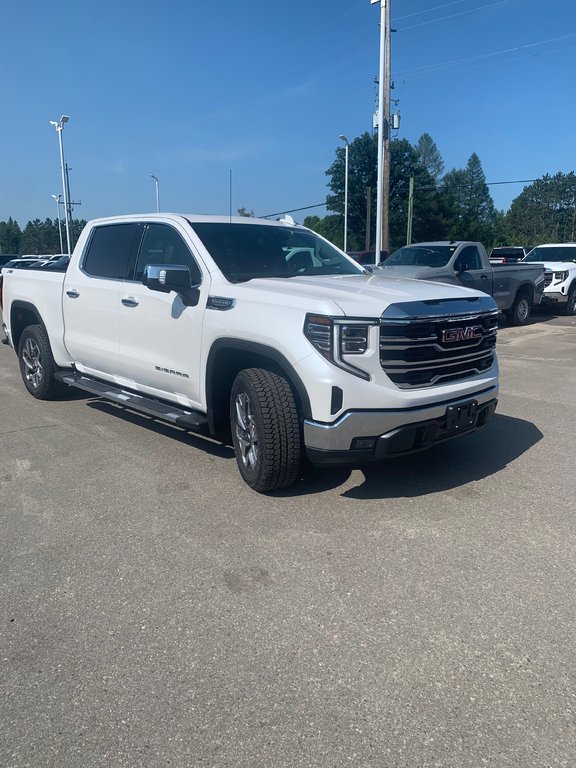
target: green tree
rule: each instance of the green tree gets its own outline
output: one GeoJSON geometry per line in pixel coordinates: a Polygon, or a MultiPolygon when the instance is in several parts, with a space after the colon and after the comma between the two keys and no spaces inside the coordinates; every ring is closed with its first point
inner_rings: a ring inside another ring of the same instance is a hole
{"type": "Polygon", "coordinates": [[[7,222],[0,222],[0,253],[19,253],[20,240],[22,235],[21,230],[17,222],[10,217],[7,222]]]}
{"type": "Polygon", "coordinates": [[[441,235],[439,210],[435,180],[422,164],[417,149],[406,140],[394,139],[391,143],[389,218],[390,224],[390,251],[395,250],[406,243],[410,177],[414,179],[414,202],[412,228],[414,242],[438,239],[441,235]]]}
{"type": "Polygon", "coordinates": [[[52,221],[48,218],[43,222],[39,219],[34,219],[27,224],[23,231],[20,243],[20,254],[32,254],[37,255],[51,253],[52,236],[51,238],[52,221]]]}
{"type": "Polygon", "coordinates": [[[315,215],[305,217],[303,224],[324,237],[333,243],[342,246],[343,242],[343,231],[342,233],[343,220],[341,216],[337,215],[331,215],[321,218],[315,215]]]}
{"type": "MultiPolygon", "coordinates": [[[[374,223],[377,176],[377,137],[366,132],[349,143],[348,162],[349,167],[348,180],[348,228],[347,245],[350,250],[362,250],[365,246],[368,196],[371,198],[371,218],[374,223]],[[371,193],[367,193],[370,187],[371,193]]],[[[328,227],[334,234],[332,240],[337,246],[343,247],[345,192],[345,147],[337,147],[336,158],[325,174],[331,178],[328,184],[330,192],[326,199],[326,208],[339,214],[339,227],[333,220],[328,227]]],[[[372,233],[369,241],[373,242],[374,237],[372,233]]],[[[375,225],[370,228],[375,232],[375,225]]]]}
{"type": "MultiPolygon", "coordinates": [[[[82,219],[72,219],[70,230],[71,244],[72,250],[78,241],[79,236],[88,221],[82,219]]],[[[59,252],[60,248],[59,243],[59,239],[57,239],[52,252],[59,252]]],[[[64,251],[66,251],[66,245],[65,228],[63,225],[63,235],[64,251]]],[[[57,236],[57,226],[56,227],[56,238],[57,236]]],[[[57,225],[56,221],[54,225],[57,225]]]]}
{"type": "MultiPolygon", "coordinates": [[[[406,243],[409,184],[410,177],[415,178],[415,200],[413,222],[413,237],[420,239],[432,239],[439,235],[439,208],[436,196],[436,181],[421,163],[418,152],[407,140],[393,139],[390,144],[390,241],[392,250],[406,243]]],[[[370,247],[374,249],[377,206],[377,164],[378,158],[377,137],[366,133],[350,142],[349,149],[348,217],[348,246],[350,250],[360,250],[365,248],[368,201],[370,197],[370,247]]],[[[343,226],[345,179],[345,149],[340,147],[336,151],[336,158],[326,173],[330,178],[328,186],[332,193],[327,196],[326,203],[328,210],[339,213],[340,223],[338,228],[332,220],[329,229],[334,232],[333,242],[341,246],[343,242],[343,226]]]]}
{"type": "Polygon", "coordinates": [[[493,243],[497,214],[485,180],[485,176],[478,155],[474,152],[469,158],[466,169],[454,169],[445,174],[439,188],[443,222],[444,235],[446,239],[461,239],[479,241],[490,247],[493,243]]]}
{"type": "Polygon", "coordinates": [[[432,138],[428,133],[423,133],[419,139],[416,146],[417,155],[420,163],[437,183],[444,172],[445,168],[442,157],[435,143],[432,138]]]}
{"type": "Polygon", "coordinates": [[[545,242],[565,242],[574,241],[576,234],[576,177],[573,171],[566,174],[560,172],[552,176],[546,175],[529,185],[512,203],[506,218],[507,227],[512,244],[537,244],[545,242]]]}

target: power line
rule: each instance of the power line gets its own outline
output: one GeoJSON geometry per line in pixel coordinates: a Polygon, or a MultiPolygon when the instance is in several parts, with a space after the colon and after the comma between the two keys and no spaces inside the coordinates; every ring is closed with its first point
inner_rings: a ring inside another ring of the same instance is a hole
{"type": "Polygon", "coordinates": [[[262,216],[258,218],[268,218],[294,212],[315,208],[322,207],[326,206],[326,202],[319,204],[311,205],[303,207],[286,210],[262,216]]]}
{"type": "Polygon", "coordinates": [[[485,182],[488,186],[495,185],[509,184],[528,183],[532,183],[536,181],[538,181],[538,179],[529,179],[525,180],[502,181],[492,182],[485,182]]]}
{"type": "MultiPolygon", "coordinates": [[[[323,203],[285,210],[282,211],[260,216],[257,218],[269,218],[295,212],[326,206],[326,202],[323,203]]],[[[483,182],[488,186],[509,184],[532,183],[540,179],[525,179],[523,180],[510,180],[491,182],[483,182]]],[[[438,187],[418,187],[418,191],[434,190],[438,190],[438,187]]]]}
{"type": "Polygon", "coordinates": [[[475,62],[504,54],[512,53],[531,48],[576,37],[576,31],[568,34],[556,37],[541,40],[531,43],[491,52],[475,56],[462,58],[457,60],[447,61],[432,65],[427,65],[406,70],[402,70],[398,75],[400,76],[436,71],[446,67],[457,66],[467,63],[475,62]]]}
{"type": "Polygon", "coordinates": [[[511,0],[494,0],[494,2],[468,10],[462,11],[456,13],[422,22],[405,27],[402,27],[397,30],[402,32],[449,19],[489,8],[496,5],[500,5],[511,0]]]}
{"type": "Polygon", "coordinates": [[[438,10],[467,1],[468,0],[452,0],[452,2],[445,3],[437,6],[420,11],[404,15],[405,16],[396,17],[392,20],[394,24],[398,21],[432,12],[438,10]]]}

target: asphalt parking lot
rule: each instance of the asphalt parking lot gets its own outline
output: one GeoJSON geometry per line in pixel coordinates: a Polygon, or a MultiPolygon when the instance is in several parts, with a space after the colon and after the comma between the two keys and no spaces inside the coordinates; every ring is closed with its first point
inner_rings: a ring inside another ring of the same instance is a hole
{"type": "Polygon", "coordinates": [[[293,490],[270,497],[254,494],[241,482],[231,450],[73,391],[68,400],[37,402],[24,391],[13,350],[0,345],[0,606],[1,715],[0,767],[187,766],[202,768],[280,768],[296,766],[374,768],[554,767],[576,765],[575,595],[576,489],[576,318],[556,317],[540,309],[529,327],[500,329],[501,396],[497,416],[484,430],[426,453],[356,470],[328,470],[305,476],[293,490]]]}

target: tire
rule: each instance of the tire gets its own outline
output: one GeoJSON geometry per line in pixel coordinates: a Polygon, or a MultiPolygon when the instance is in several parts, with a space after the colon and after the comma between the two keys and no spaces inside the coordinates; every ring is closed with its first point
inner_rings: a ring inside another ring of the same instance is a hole
{"type": "Polygon", "coordinates": [[[515,326],[525,325],[530,318],[531,304],[529,296],[525,294],[520,294],[516,296],[513,306],[507,311],[507,317],[510,323],[515,326]]]}
{"type": "Polygon", "coordinates": [[[279,375],[264,369],[253,368],[240,371],[232,384],[230,400],[230,422],[234,449],[239,470],[244,481],[255,491],[264,493],[293,485],[299,472],[302,449],[299,418],[293,393],[287,380],[279,375]]]}
{"type": "Polygon", "coordinates": [[[57,369],[51,350],[47,334],[44,328],[40,324],[28,326],[21,335],[18,350],[18,355],[21,375],[25,386],[29,393],[38,399],[45,400],[56,399],[64,390],[65,385],[55,379],[54,375],[57,369]]]}
{"type": "Polygon", "coordinates": [[[576,315],[576,282],[571,285],[571,286],[568,292],[567,301],[564,308],[564,314],[568,316],[572,316],[576,315]]]}

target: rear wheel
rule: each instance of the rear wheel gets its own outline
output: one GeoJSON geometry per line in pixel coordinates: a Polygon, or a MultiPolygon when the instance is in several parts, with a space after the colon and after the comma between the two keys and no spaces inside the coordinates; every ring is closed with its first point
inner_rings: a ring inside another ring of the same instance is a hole
{"type": "Polygon", "coordinates": [[[507,313],[508,320],[512,325],[517,326],[523,325],[527,323],[529,319],[531,306],[529,297],[525,294],[521,294],[516,297],[513,305],[507,313]]]}
{"type": "Polygon", "coordinates": [[[301,450],[300,424],[293,393],[287,380],[279,375],[264,369],[253,368],[240,371],[233,382],[230,400],[230,418],[232,437],[238,468],[244,480],[250,487],[259,492],[266,492],[290,486],[295,482],[300,468],[301,450]]]}
{"type": "Polygon", "coordinates": [[[40,324],[28,326],[21,335],[18,350],[18,355],[21,375],[28,392],[38,399],[49,400],[58,397],[64,390],[65,385],[54,378],[57,370],[45,329],[40,324]]]}
{"type": "Polygon", "coordinates": [[[568,293],[567,302],[565,306],[565,314],[569,316],[576,315],[576,283],[573,283],[570,288],[568,293]]]}

